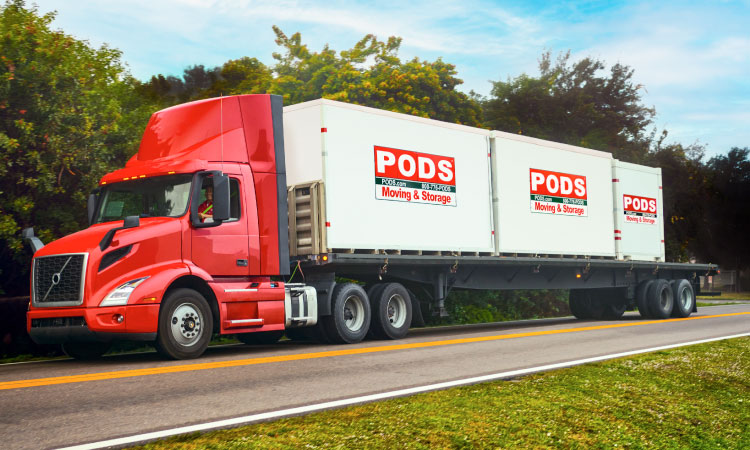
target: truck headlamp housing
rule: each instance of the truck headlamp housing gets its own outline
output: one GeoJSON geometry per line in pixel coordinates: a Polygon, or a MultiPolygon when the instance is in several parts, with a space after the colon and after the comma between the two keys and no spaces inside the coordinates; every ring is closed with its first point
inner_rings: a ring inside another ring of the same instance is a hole
{"type": "Polygon", "coordinates": [[[112,306],[119,306],[126,305],[130,296],[137,286],[150,277],[145,277],[134,279],[122,284],[108,294],[102,301],[99,306],[101,307],[112,306]]]}

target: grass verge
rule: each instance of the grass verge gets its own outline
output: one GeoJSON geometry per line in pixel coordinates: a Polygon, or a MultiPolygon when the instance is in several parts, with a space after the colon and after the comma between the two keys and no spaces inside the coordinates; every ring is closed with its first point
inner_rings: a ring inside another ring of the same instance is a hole
{"type": "Polygon", "coordinates": [[[750,300],[750,292],[722,292],[720,296],[697,296],[698,299],[727,300],[750,300]]]}
{"type": "Polygon", "coordinates": [[[146,449],[177,448],[193,449],[204,448],[238,449],[251,448],[514,448],[562,447],[585,448],[750,448],[750,338],[739,338],[570,368],[509,381],[494,382],[430,393],[215,432],[180,436],[139,447],[146,449]]]}

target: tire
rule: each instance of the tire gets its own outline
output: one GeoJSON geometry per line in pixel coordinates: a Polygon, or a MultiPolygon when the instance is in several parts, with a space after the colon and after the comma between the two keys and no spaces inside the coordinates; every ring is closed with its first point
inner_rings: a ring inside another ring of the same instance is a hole
{"type": "Polygon", "coordinates": [[[112,343],[106,342],[67,342],[62,345],[62,349],[66,355],[78,360],[95,360],[99,358],[110,349],[112,343]]]}
{"type": "Polygon", "coordinates": [[[367,295],[363,288],[353,283],[337,284],[332,293],[332,314],[321,318],[322,331],[331,343],[342,344],[350,344],[362,341],[369,330],[371,311],[367,295]]]}
{"type": "Polygon", "coordinates": [[[605,305],[603,301],[597,297],[596,293],[591,289],[575,289],[577,290],[570,290],[569,303],[571,311],[576,318],[585,320],[590,319],[598,320],[603,317],[605,305]]]}
{"type": "Polygon", "coordinates": [[[371,312],[373,313],[373,317],[371,321],[370,327],[364,339],[370,340],[375,339],[380,339],[380,336],[376,335],[373,326],[375,306],[374,302],[381,294],[381,293],[388,283],[378,283],[368,287],[366,290],[367,295],[371,305],[371,312]]]}
{"type": "Polygon", "coordinates": [[[279,341],[284,334],[284,330],[275,330],[273,331],[246,333],[237,334],[236,336],[242,343],[250,345],[269,345],[274,344],[279,341]]]}
{"type": "Polygon", "coordinates": [[[605,298],[601,298],[604,306],[602,318],[608,320],[618,320],[623,316],[628,306],[628,301],[626,295],[626,289],[620,288],[613,288],[600,290],[605,298]]]}
{"type": "Polygon", "coordinates": [[[636,303],[640,314],[643,318],[648,319],[653,318],[648,306],[648,291],[651,286],[656,280],[647,280],[639,283],[636,290],[636,303]]]}
{"type": "Polygon", "coordinates": [[[695,305],[696,298],[694,290],[690,282],[684,278],[680,280],[674,280],[671,284],[674,296],[674,306],[672,312],[672,317],[685,318],[690,316],[695,305]]]}
{"type": "Polygon", "coordinates": [[[196,358],[203,354],[212,336],[213,320],[210,308],[204,297],[199,293],[191,289],[181,288],[170,292],[162,303],[159,316],[159,322],[156,345],[157,349],[163,356],[173,359],[189,359],[196,358]]]}
{"type": "Polygon", "coordinates": [[[412,318],[412,304],[410,296],[405,287],[398,283],[386,283],[382,289],[377,291],[377,295],[370,297],[372,310],[372,319],[370,332],[376,337],[382,339],[389,339],[393,340],[405,337],[409,330],[412,318]]]}
{"type": "Polygon", "coordinates": [[[658,279],[653,282],[648,289],[647,294],[647,301],[648,309],[654,318],[659,319],[666,319],[671,315],[674,304],[674,296],[669,281],[662,279],[658,279]]]}
{"type": "Polygon", "coordinates": [[[569,295],[569,308],[572,314],[578,319],[584,320],[590,318],[587,314],[587,310],[584,304],[585,300],[586,294],[585,290],[570,290],[569,295]]]}

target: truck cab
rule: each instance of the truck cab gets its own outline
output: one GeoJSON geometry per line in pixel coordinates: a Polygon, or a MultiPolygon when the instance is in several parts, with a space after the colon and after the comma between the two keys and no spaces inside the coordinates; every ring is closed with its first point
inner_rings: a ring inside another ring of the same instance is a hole
{"type": "Polygon", "coordinates": [[[287,323],[314,324],[314,319],[284,313],[287,294],[284,283],[271,278],[289,274],[286,195],[281,97],[268,95],[247,95],[211,99],[172,107],[154,114],[148,124],[139,149],[124,168],[105,175],[88,201],[90,227],[50,243],[36,251],[32,262],[31,299],[27,320],[28,333],[36,343],[62,343],[66,352],[78,358],[95,357],[106,351],[111,341],[119,339],[154,341],[159,351],[170,358],[189,358],[201,355],[214,332],[248,334],[279,339],[287,323]]]}

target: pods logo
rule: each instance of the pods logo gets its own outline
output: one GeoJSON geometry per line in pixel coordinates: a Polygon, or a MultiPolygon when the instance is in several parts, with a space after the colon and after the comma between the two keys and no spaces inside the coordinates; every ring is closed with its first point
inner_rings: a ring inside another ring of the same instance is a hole
{"type": "Polygon", "coordinates": [[[655,224],[657,219],[657,201],[653,198],[624,194],[623,197],[623,212],[625,216],[625,221],[629,223],[636,223],[655,224]]]}
{"type": "Polygon", "coordinates": [[[577,216],[588,216],[587,191],[586,176],[563,173],[531,168],[529,173],[530,177],[530,207],[532,213],[577,216]]]}
{"type": "Polygon", "coordinates": [[[376,199],[451,206],[456,206],[455,158],[390,148],[379,146],[374,146],[375,177],[376,199]]]}

